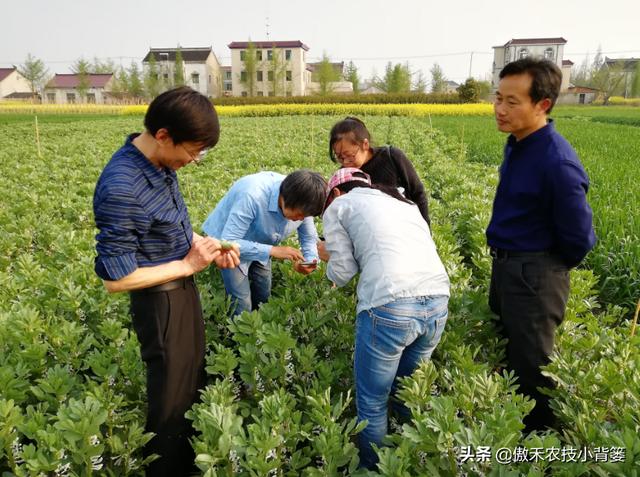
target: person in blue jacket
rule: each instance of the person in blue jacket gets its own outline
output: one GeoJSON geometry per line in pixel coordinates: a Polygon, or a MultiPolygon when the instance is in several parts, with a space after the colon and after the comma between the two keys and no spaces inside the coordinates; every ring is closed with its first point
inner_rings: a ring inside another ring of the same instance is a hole
{"type": "Polygon", "coordinates": [[[271,292],[271,259],[290,260],[298,273],[307,274],[314,270],[318,259],[317,246],[317,232],[312,218],[321,214],[325,199],[326,182],[320,174],[306,170],[298,170],[286,176],[273,172],[265,171],[243,177],[235,182],[208,217],[202,227],[208,236],[239,244],[240,250],[240,264],[237,268],[221,270],[227,296],[231,296],[234,316],[246,311],[252,311],[268,300],[271,292]],[[301,249],[278,245],[295,231],[297,231],[301,249]]]}

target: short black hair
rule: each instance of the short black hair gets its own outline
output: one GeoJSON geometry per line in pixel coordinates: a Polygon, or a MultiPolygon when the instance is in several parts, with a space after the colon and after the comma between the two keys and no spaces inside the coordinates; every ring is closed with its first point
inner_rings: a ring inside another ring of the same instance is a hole
{"type": "Polygon", "coordinates": [[[304,169],[293,172],[286,176],[280,187],[280,196],[282,197],[285,207],[299,210],[306,216],[318,216],[322,213],[326,196],[326,191],[327,183],[321,174],[304,169]]]}
{"type": "Polygon", "coordinates": [[[348,136],[352,140],[360,144],[366,139],[371,143],[371,136],[363,121],[356,117],[352,116],[347,116],[345,119],[340,121],[333,126],[330,132],[329,151],[329,157],[333,162],[337,162],[337,159],[333,150],[333,146],[335,143],[348,136]]]}
{"type": "Polygon", "coordinates": [[[144,119],[144,125],[148,132],[154,135],[161,128],[167,129],[169,135],[175,144],[186,142],[192,142],[200,144],[205,148],[211,148],[219,141],[220,127],[218,117],[213,105],[207,97],[187,86],[183,86],[166,91],[155,98],[149,106],[144,119]]]}
{"type": "Polygon", "coordinates": [[[532,57],[528,57],[509,63],[500,71],[499,78],[502,79],[507,76],[523,74],[527,74],[533,79],[529,93],[531,100],[535,103],[547,98],[551,99],[551,105],[546,114],[550,114],[559,96],[562,80],[562,73],[559,67],[553,62],[547,59],[532,57]]]}

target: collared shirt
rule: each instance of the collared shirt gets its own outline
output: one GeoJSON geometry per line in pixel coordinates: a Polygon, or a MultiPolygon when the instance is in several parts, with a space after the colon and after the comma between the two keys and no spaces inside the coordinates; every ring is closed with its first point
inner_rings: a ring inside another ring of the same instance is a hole
{"type": "Polygon", "coordinates": [[[271,249],[297,230],[300,244],[305,260],[318,260],[317,247],[318,236],[312,217],[307,217],[301,221],[289,221],[282,213],[279,206],[280,186],[286,176],[273,172],[265,171],[243,177],[236,181],[207,218],[202,227],[203,231],[209,236],[238,243],[240,247],[240,270],[246,275],[251,262],[256,261],[266,264],[269,260],[271,249]]]}
{"type": "Polygon", "coordinates": [[[191,246],[193,233],[186,206],[179,189],[175,171],[166,168],[158,169],[131,142],[138,134],[133,134],[127,138],[126,142],[112,157],[99,178],[94,193],[93,206],[96,225],[98,229],[96,251],[95,270],[98,276],[106,280],[117,280],[128,275],[140,267],[153,266],[184,258],[191,246]]]}
{"type": "Polygon", "coordinates": [[[438,255],[427,224],[416,205],[400,201],[378,190],[366,188],[356,188],[334,200],[323,215],[323,228],[330,259],[327,266],[327,277],[338,286],[343,286],[360,271],[357,289],[358,301],[357,312],[387,304],[399,298],[441,295],[449,296],[449,280],[444,267],[438,255]]]}
{"type": "Polygon", "coordinates": [[[576,266],[594,246],[596,239],[592,224],[592,211],[586,199],[589,183],[588,177],[573,148],[555,129],[551,120],[547,125],[519,141],[510,135],[505,148],[504,159],[500,169],[500,179],[494,201],[492,217],[486,233],[489,246],[512,251],[550,251],[560,254],[568,266],[576,266]]]}

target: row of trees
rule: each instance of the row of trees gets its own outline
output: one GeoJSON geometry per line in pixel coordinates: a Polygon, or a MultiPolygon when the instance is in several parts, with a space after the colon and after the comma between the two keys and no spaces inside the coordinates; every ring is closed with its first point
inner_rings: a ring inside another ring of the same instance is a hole
{"type": "Polygon", "coordinates": [[[572,78],[571,82],[577,86],[584,86],[593,88],[599,90],[603,103],[607,105],[611,96],[622,96],[626,98],[633,97],[640,97],[640,61],[636,62],[635,71],[630,71],[628,62],[624,60],[607,61],[603,56],[600,47],[591,62],[588,55],[579,66],[574,66],[572,73],[572,78]]]}

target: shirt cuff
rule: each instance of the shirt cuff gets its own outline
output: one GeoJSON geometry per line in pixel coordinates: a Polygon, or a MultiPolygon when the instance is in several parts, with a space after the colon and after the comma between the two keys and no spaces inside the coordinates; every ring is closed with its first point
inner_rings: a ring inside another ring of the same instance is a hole
{"type": "Polygon", "coordinates": [[[114,281],[124,277],[130,274],[136,270],[138,266],[135,256],[135,253],[126,254],[117,256],[100,256],[96,258],[95,269],[97,275],[104,280],[114,281]]]}

